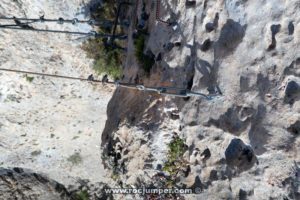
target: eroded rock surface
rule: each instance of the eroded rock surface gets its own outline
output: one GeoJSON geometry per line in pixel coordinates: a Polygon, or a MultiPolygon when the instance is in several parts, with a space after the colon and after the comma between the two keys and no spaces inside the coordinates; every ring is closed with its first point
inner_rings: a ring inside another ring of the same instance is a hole
{"type": "MultiPolygon", "coordinates": [[[[139,76],[139,82],[149,86],[175,86],[217,96],[210,101],[194,97],[181,99],[140,92],[118,89],[109,104],[108,111],[108,118],[102,139],[102,145],[112,162],[106,166],[117,171],[120,180],[128,184],[139,185],[153,183],[158,174],[168,180],[170,173],[164,167],[168,160],[168,146],[175,134],[183,139],[188,148],[182,158],[186,163],[178,162],[174,164],[180,168],[174,181],[176,187],[201,188],[201,194],[184,197],[189,199],[299,199],[299,189],[297,181],[298,174],[294,170],[295,161],[299,166],[300,143],[298,129],[300,115],[299,86],[299,43],[300,19],[297,13],[300,8],[297,0],[289,1],[244,1],[240,0],[228,1],[205,1],[198,1],[192,6],[186,6],[186,1],[161,1],[160,16],[162,20],[172,19],[177,22],[176,26],[168,26],[156,20],[154,3],[146,1],[146,12],[150,13],[145,51],[150,50],[158,58],[151,70],[149,77],[144,76],[143,71],[135,59],[133,51],[133,41],[129,37],[128,54],[124,71],[124,81],[132,81],[139,76]],[[166,44],[179,42],[180,46],[165,50],[166,44]],[[169,117],[168,112],[175,109],[179,118],[169,117]]],[[[138,5],[138,18],[141,11],[141,5],[138,5]]]]}
{"type": "MultiPolygon", "coordinates": [[[[166,86],[183,88],[214,96],[211,100],[195,97],[179,98],[164,96],[154,93],[118,88],[108,104],[106,125],[101,137],[102,155],[93,148],[98,160],[90,157],[91,151],[85,152],[86,160],[82,162],[89,170],[85,171],[64,161],[62,166],[69,166],[69,170],[63,169],[72,175],[82,173],[84,177],[101,179],[100,157],[116,187],[132,188],[145,187],[160,187],[191,188],[196,193],[189,195],[166,195],[162,198],[209,199],[299,199],[299,160],[300,145],[299,132],[300,106],[299,96],[300,36],[299,0],[286,1],[282,0],[266,1],[226,0],[222,1],[202,0],[190,3],[183,1],[134,1],[134,6],[128,8],[126,15],[132,20],[147,27],[144,53],[156,61],[147,74],[136,58],[134,43],[135,24],[131,25],[128,34],[127,56],[124,62],[124,75],[122,81],[149,86],[166,86]],[[157,21],[156,3],[160,3],[159,21],[157,21]],[[149,19],[141,18],[144,12],[149,14],[149,19]],[[170,26],[163,22],[173,22],[170,26]],[[90,175],[95,172],[96,178],[90,175]]],[[[3,84],[3,91],[2,101],[7,100],[13,106],[0,125],[1,130],[6,130],[4,142],[0,141],[0,148],[5,150],[3,161],[19,165],[19,154],[11,156],[8,151],[23,144],[9,136],[8,126],[13,124],[13,132],[19,132],[20,126],[28,120],[23,112],[22,117],[15,119],[13,110],[24,101],[24,95],[28,96],[27,105],[33,105],[31,90],[42,92],[50,98],[58,88],[48,83],[44,88],[42,79],[36,79],[41,86],[36,88],[26,82],[21,85],[14,86],[18,92],[9,91],[13,84],[3,84]]],[[[22,62],[28,66],[42,64],[45,59],[58,65],[55,71],[63,72],[62,63],[68,63],[67,67],[82,64],[67,73],[77,75],[79,70],[87,70],[84,63],[77,58],[84,55],[76,51],[68,52],[70,56],[60,57],[56,51],[60,49],[69,50],[62,45],[53,50],[52,56],[41,53],[42,59],[32,59],[37,52],[43,51],[33,40],[20,52],[11,38],[10,52],[0,48],[1,54],[0,62],[8,66],[13,66],[22,62]],[[29,51],[33,57],[23,57],[25,51],[29,51]],[[13,62],[9,59],[12,55],[17,59],[13,62]],[[34,50],[29,49],[34,45],[34,50]]],[[[56,86],[71,94],[69,103],[78,107],[78,99],[81,95],[80,91],[89,91],[89,85],[79,91],[74,89],[79,86],[73,84],[56,86]]],[[[32,149],[31,154],[37,156],[40,166],[50,166],[45,160],[51,151],[51,156],[59,154],[54,150],[50,150],[32,149]]],[[[22,4],[9,3],[0,5],[7,12],[22,8],[22,4]],[[6,6],[14,4],[11,9],[6,6]]],[[[93,106],[78,111],[80,118],[90,108],[98,114],[93,106]]],[[[79,131],[71,126],[64,130],[65,122],[61,127],[62,132],[79,131]]],[[[24,11],[30,11],[29,1],[24,1],[24,11]]],[[[94,135],[93,129],[87,128],[84,133],[94,135]]],[[[91,96],[98,101],[101,97],[92,92],[91,96]]],[[[22,158],[26,158],[26,151],[20,148],[22,158]]],[[[46,102],[39,102],[43,105],[60,106],[46,102]]],[[[1,80],[7,80],[11,76],[3,75],[1,80]]],[[[71,120],[75,116],[67,114],[66,119],[71,120]]],[[[96,105],[84,98],[87,105],[96,105]]],[[[24,134],[31,134],[31,125],[24,134]]],[[[3,36],[8,39],[9,33],[4,31],[3,36]]],[[[38,118],[36,123],[48,121],[38,118]]],[[[74,149],[74,157],[81,152],[74,149]]],[[[123,195],[114,195],[118,199],[123,199],[123,195]]],[[[36,38],[43,42],[48,38],[36,38]]],[[[31,114],[39,112],[39,106],[31,114]]],[[[67,99],[61,93],[61,99],[67,99]]],[[[36,120],[30,117],[29,122],[36,120]]],[[[37,14],[37,9],[31,14],[37,14]]],[[[24,41],[18,38],[18,43],[24,41]]],[[[20,78],[14,78],[17,83],[20,78]]],[[[89,119],[89,113],[84,116],[89,119]]],[[[59,179],[61,174],[55,174],[59,179]]],[[[70,147],[83,143],[79,142],[70,147]]]]}
{"type": "Polygon", "coordinates": [[[242,140],[238,139],[232,139],[230,143],[225,152],[225,156],[227,164],[232,167],[236,167],[241,170],[245,170],[249,169],[254,165],[256,161],[256,157],[254,153],[254,152],[250,146],[244,144],[242,140]]]}
{"type": "Polygon", "coordinates": [[[55,200],[59,199],[63,200],[67,200],[71,199],[71,195],[64,186],[57,182],[43,175],[38,174],[31,171],[20,168],[16,168],[10,169],[0,168],[0,199],[11,200],[15,199],[30,200],[30,199],[35,200],[55,200]]]}

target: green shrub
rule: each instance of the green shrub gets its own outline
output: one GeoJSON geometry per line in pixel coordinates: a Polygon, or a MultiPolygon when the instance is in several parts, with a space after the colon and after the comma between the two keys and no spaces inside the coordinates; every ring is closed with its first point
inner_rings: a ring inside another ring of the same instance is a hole
{"type": "Polygon", "coordinates": [[[147,72],[149,74],[153,65],[155,62],[154,58],[153,58],[149,56],[144,54],[145,42],[145,38],[144,34],[139,34],[138,38],[134,41],[135,49],[135,55],[137,59],[139,64],[141,65],[145,72],[147,72]]]}
{"type": "Polygon", "coordinates": [[[91,39],[86,42],[83,46],[83,49],[87,52],[87,56],[90,58],[94,59],[94,65],[93,67],[95,71],[99,74],[101,74],[105,73],[114,78],[115,79],[120,78],[122,73],[122,69],[121,67],[123,56],[121,50],[117,49],[105,49],[102,43],[102,39],[96,38],[98,39],[91,39]]]}
{"type": "Polygon", "coordinates": [[[174,186],[175,182],[176,176],[181,169],[185,166],[185,163],[183,159],[183,155],[186,150],[186,146],[184,142],[181,138],[177,137],[176,137],[169,143],[168,148],[169,148],[168,153],[168,159],[166,163],[164,164],[163,171],[168,172],[170,175],[170,177],[167,181],[168,185],[170,186],[174,186]]]}
{"type": "Polygon", "coordinates": [[[122,73],[121,62],[121,58],[119,53],[117,53],[119,52],[114,50],[108,52],[101,57],[99,57],[96,61],[95,59],[94,70],[99,74],[106,73],[115,79],[120,78],[122,73]]]}
{"type": "MultiPolygon", "coordinates": [[[[87,57],[94,59],[94,64],[93,69],[99,74],[107,74],[115,79],[120,79],[122,72],[122,61],[124,56],[122,50],[118,49],[109,48],[105,49],[103,43],[102,38],[92,38],[83,44],[82,48],[87,52],[87,57]]],[[[116,16],[116,0],[103,0],[103,7],[100,7],[91,14],[93,18],[97,21],[108,20],[112,22],[112,26],[116,16]]],[[[103,33],[110,33],[112,32],[111,28],[103,27],[99,26],[97,31],[103,33]]],[[[118,46],[124,46],[124,41],[115,40],[115,44],[118,46]]],[[[124,33],[123,29],[118,26],[117,29],[117,34],[122,34],[124,33]]]]}
{"type": "Polygon", "coordinates": [[[92,17],[96,20],[100,20],[98,21],[104,20],[108,20],[112,21],[114,20],[116,15],[115,10],[117,3],[116,5],[116,0],[104,0],[102,6],[97,8],[92,14],[91,12],[92,17]]]}
{"type": "Polygon", "coordinates": [[[31,152],[32,157],[33,156],[37,156],[41,154],[43,152],[41,150],[38,150],[31,152]]]}
{"type": "Polygon", "coordinates": [[[173,161],[177,160],[178,158],[182,157],[185,151],[185,146],[184,141],[180,138],[178,137],[174,139],[169,145],[169,159],[173,161]]]}
{"type": "Polygon", "coordinates": [[[75,153],[68,158],[69,159],[66,159],[74,165],[76,165],[82,162],[82,158],[80,154],[77,152],[75,153]]]}
{"type": "Polygon", "coordinates": [[[26,80],[26,81],[31,82],[34,80],[34,77],[31,77],[27,75],[25,76],[26,80]]]}
{"type": "Polygon", "coordinates": [[[145,36],[141,34],[136,39],[134,42],[135,46],[135,55],[138,60],[138,61],[142,62],[143,60],[144,54],[143,50],[144,52],[145,42],[145,36]]]}
{"type": "Polygon", "coordinates": [[[114,171],[111,175],[111,179],[113,179],[115,181],[119,180],[120,178],[119,174],[115,172],[114,171]]]}
{"type": "Polygon", "coordinates": [[[79,191],[81,192],[76,193],[75,198],[75,200],[89,200],[89,195],[87,191],[85,190],[83,191],[79,191]]]}

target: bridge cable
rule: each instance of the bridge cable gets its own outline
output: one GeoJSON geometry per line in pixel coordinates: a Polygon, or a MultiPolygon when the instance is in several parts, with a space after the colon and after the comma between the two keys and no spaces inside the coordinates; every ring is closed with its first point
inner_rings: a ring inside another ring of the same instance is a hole
{"type": "Polygon", "coordinates": [[[120,87],[131,89],[135,89],[140,91],[151,92],[155,92],[161,95],[171,96],[178,97],[184,97],[182,98],[195,96],[196,97],[203,97],[208,100],[212,100],[212,98],[217,95],[208,95],[201,93],[194,92],[183,88],[169,87],[147,87],[141,84],[121,83],[123,82],[117,81],[107,81],[97,80],[93,78],[84,78],[67,76],[52,74],[43,73],[27,71],[19,70],[12,69],[0,68],[0,71],[10,72],[17,73],[27,74],[57,78],[67,79],[71,80],[75,80],[91,82],[100,83],[111,85],[115,85],[117,88],[120,87]],[[175,94],[174,92],[170,91],[175,91],[175,94]]]}

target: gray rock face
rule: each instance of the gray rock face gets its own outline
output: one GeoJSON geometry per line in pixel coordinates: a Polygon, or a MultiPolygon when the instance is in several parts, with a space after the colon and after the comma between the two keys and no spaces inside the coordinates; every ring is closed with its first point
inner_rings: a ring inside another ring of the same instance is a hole
{"type": "Polygon", "coordinates": [[[285,90],[285,101],[291,104],[295,102],[296,101],[298,101],[300,97],[300,87],[299,83],[293,80],[292,80],[288,82],[285,90]]]}
{"type": "Polygon", "coordinates": [[[249,169],[255,164],[256,160],[257,160],[253,150],[249,145],[245,145],[243,141],[240,139],[234,138],[236,139],[231,140],[231,141],[225,152],[226,161],[228,165],[232,167],[236,167],[241,170],[245,170],[249,169]]]}
{"type": "MultiPolygon", "coordinates": [[[[177,185],[189,187],[199,186],[202,190],[200,194],[185,197],[190,199],[298,199],[298,190],[295,186],[296,178],[293,172],[294,160],[299,166],[300,156],[299,124],[300,114],[299,90],[300,64],[299,52],[300,33],[299,2],[295,0],[287,1],[280,0],[266,1],[225,0],[221,1],[197,1],[195,7],[186,7],[185,1],[161,1],[160,18],[167,19],[172,15],[176,19],[178,26],[176,30],[157,22],[150,16],[146,49],[150,49],[154,55],[164,52],[157,63],[152,67],[149,78],[144,76],[130,48],[124,68],[125,80],[131,81],[136,77],[147,86],[170,86],[186,88],[193,91],[219,95],[210,101],[192,97],[183,99],[166,97],[148,93],[130,91],[121,89],[116,92],[108,107],[108,119],[103,136],[103,148],[108,149],[107,140],[115,150],[122,145],[121,158],[117,163],[122,167],[121,179],[130,184],[151,182],[151,174],[156,174],[157,170],[162,171],[168,158],[168,145],[174,131],[183,139],[188,148],[184,155],[184,159],[189,165],[189,172],[174,180],[177,185]],[[173,43],[180,41],[182,46],[163,51],[163,45],[169,42],[173,43]],[[169,114],[170,110],[178,110],[178,118],[170,119],[169,114]],[[123,106],[118,104],[121,98],[123,106]]],[[[147,1],[146,8],[151,12],[154,5],[147,1]]],[[[134,42],[129,38],[129,48],[134,42]]]]}
{"type": "MultiPolygon", "coordinates": [[[[124,64],[124,82],[139,83],[149,86],[170,86],[215,95],[210,101],[204,99],[192,97],[182,99],[121,88],[116,90],[107,108],[108,119],[102,137],[103,161],[112,175],[117,187],[142,186],[157,183],[156,187],[162,187],[169,183],[173,187],[201,189],[201,194],[185,195],[186,199],[299,199],[299,175],[300,147],[299,130],[300,108],[299,94],[300,60],[300,31],[299,0],[279,0],[267,1],[255,0],[193,1],[192,6],[186,6],[186,1],[165,0],[160,2],[162,20],[175,19],[174,27],[155,21],[155,3],[159,1],[149,1],[130,7],[124,15],[140,17],[143,11],[150,14],[148,21],[142,25],[147,27],[144,53],[149,52],[151,57],[158,56],[147,77],[136,59],[133,38],[128,37],[127,55],[124,64]],[[175,135],[182,140],[187,149],[182,150],[176,158],[178,146],[168,146],[175,135]],[[160,179],[164,179],[163,184],[158,184],[160,179]]],[[[66,180],[68,174],[72,176],[82,175],[91,179],[98,180],[102,178],[101,158],[100,151],[95,151],[99,142],[100,124],[93,123],[107,120],[100,113],[103,109],[107,95],[98,95],[102,92],[82,84],[65,83],[61,80],[52,84],[49,79],[36,78],[32,84],[16,76],[1,74],[1,110],[4,117],[0,123],[1,133],[0,137],[1,158],[0,162],[9,166],[25,164],[42,170],[61,171],[50,175],[66,180]],[[83,162],[76,166],[68,162],[69,150],[81,146],[83,162]],[[72,140],[74,132],[82,133],[78,139],[72,140]],[[55,99],[60,98],[60,102],[52,102],[51,98],[55,99]],[[36,158],[28,159],[30,153],[36,158]],[[64,92],[58,96],[57,90],[64,92]]],[[[58,43],[64,36],[59,36],[19,34],[6,31],[0,33],[2,37],[0,63],[5,67],[25,66],[34,70],[46,70],[76,76],[92,73],[83,52],[73,47],[73,41],[58,43]]],[[[85,182],[69,190],[58,183],[44,176],[17,168],[0,170],[0,199],[70,199],[77,188],[93,190],[93,199],[106,199],[111,198],[101,194],[101,184],[92,186],[85,182]]],[[[76,9],[82,1],[68,1],[68,6],[63,2],[46,1],[44,5],[33,6],[37,1],[24,0],[20,1],[4,0],[0,7],[4,14],[14,14],[25,13],[29,16],[38,16],[41,7],[54,8],[50,16],[54,17],[63,12],[67,18],[75,15],[76,9]]],[[[134,34],[133,24],[129,29],[129,36],[134,34]]],[[[79,26],[73,30],[90,29],[79,26]]]]}
{"type": "Polygon", "coordinates": [[[300,120],[297,121],[293,124],[289,126],[287,130],[291,133],[295,135],[296,136],[298,136],[300,133],[300,120]]]}
{"type": "Polygon", "coordinates": [[[239,45],[243,38],[245,34],[246,26],[247,25],[243,26],[240,23],[235,21],[231,19],[228,19],[224,25],[221,30],[219,40],[218,38],[217,44],[215,48],[216,54],[218,56],[224,56],[229,54],[230,53],[239,45]]]}
{"type": "Polygon", "coordinates": [[[113,198],[111,194],[106,194],[104,191],[105,188],[110,188],[105,184],[100,182],[96,183],[92,183],[88,180],[84,180],[80,179],[67,187],[61,184],[54,180],[49,178],[45,175],[40,174],[27,169],[19,168],[16,167],[11,169],[5,168],[0,168],[0,200],[66,200],[76,200],[87,199],[94,200],[105,199],[110,200],[113,198]]]}
{"type": "MultiPolygon", "coordinates": [[[[157,56],[157,63],[153,66],[149,77],[145,77],[135,59],[132,38],[128,39],[128,53],[124,67],[124,82],[142,83],[148,86],[173,86],[185,88],[194,91],[221,95],[209,101],[193,97],[184,99],[172,98],[136,91],[117,89],[108,107],[108,119],[102,141],[105,155],[110,158],[104,161],[116,176],[116,182],[138,186],[151,182],[154,174],[165,174],[164,169],[169,153],[169,143],[174,132],[182,138],[188,147],[188,151],[184,152],[183,163],[188,163],[188,168],[179,172],[174,185],[191,188],[201,188],[202,193],[186,198],[197,199],[299,199],[299,169],[293,174],[292,165],[293,161],[299,162],[299,115],[300,111],[299,96],[299,83],[294,79],[284,84],[287,76],[299,77],[299,30],[299,4],[297,0],[285,1],[281,0],[265,1],[227,0],[223,1],[198,1],[187,9],[183,1],[161,1],[162,18],[177,18],[177,29],[172,29],[154,21],[152,14],[154,10],[153,1],[145,1],[146,10],[150,13],[149,24],[145,51],[157,56]],[[281,86],[281,85],[287,85],[284,91],[281,86]],[[181,45],[172,45],[179,41],[181,45]],[[254,164],[259,160],[259,165],[254,164]]],[[[9,96],[11,101],[22,102],[17,96],[9,96]]],[[[173,162],[177,169],[181,167],[179,162],[173,162]]]]}
{"type": "Polygon", "coordinates": [[[0,168],[0,200],[13,200],[17,199],[24,200],[67,200],[71,199],[71,195],[64,186],[57,182],[46,177],[46,176],[35,173],[31,171],[19,168],[15,168],[11,169],[0,168]]]}

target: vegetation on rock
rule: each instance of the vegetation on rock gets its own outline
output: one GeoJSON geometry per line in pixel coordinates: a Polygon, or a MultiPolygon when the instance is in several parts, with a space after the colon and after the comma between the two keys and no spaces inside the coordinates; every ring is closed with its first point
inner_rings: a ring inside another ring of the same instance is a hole
{"type": "Polygon", "coordinates": [[[77,152],[75,153],[68,158],[69,159],[66,159],[74,165],[76,165],[82,162],[82,158],[80,154],[77,152]]]}
{"type": "Polygon", "coordinates": [[[85,190],[83,191],[79,191],[81,192],[76,193],[75,200],[89,200],[89,195],[87,191],[85,190]]]}
{"type": "Polygon", "coordinates": [[[146,39],[144,34],[139,34],[137,38],[136,38],[134,42],[135,48],[135,55],[139,64],[140,64],[145,72],[149,74],[152,67],[155,62],[154,58],[150,56],[145,54],[144,51],[145,47],[145,43],[146,39]]]}
{"type": "Polygon", "coordinates": [[[165,164],[163,168],[163,171],[167,172],[170,176],[167,181],[169,186],[174,186],[177,175],[183,168],[184,167],[186,162],[184,161],[183,156],[183,155],[186,150],[186,146],[182,138],[176,137],[169,143],[168,148],[169,146],[168,157],[167,161],[165,164]]]}
{"type": "MultiPolygon", "coordinates": [[[[124,58],[124,56],[121,50],[117,48],[107,47],[104,46],[104,40],[106,39],[100,38],[91,38],[83,44],[83,48],[87,53],[88,57],[94,59],[94,70],[99,74],[107,74],[113,78],[116,79],[120,78],[122,73],[122,69],[121,65],[124,58]]],[[[92,14],[91,14],[95,21],[103,21],[103,20],[112,22],[115,20],[116,12],[116,1],[103,1],[103,5],[92,11],[92,14]]],[[[112,31],[113,24],[111,22],[111,26],[99,26],[97,32],[102,33],[110,34],[112,31]]],[[[123,42],[115,40],[114,43],[115,46],[124,46],[123,42]]],[[[117,32],[118,34],[122,34],[123,32],[122,28],[118,27],[117,32]]]]}

